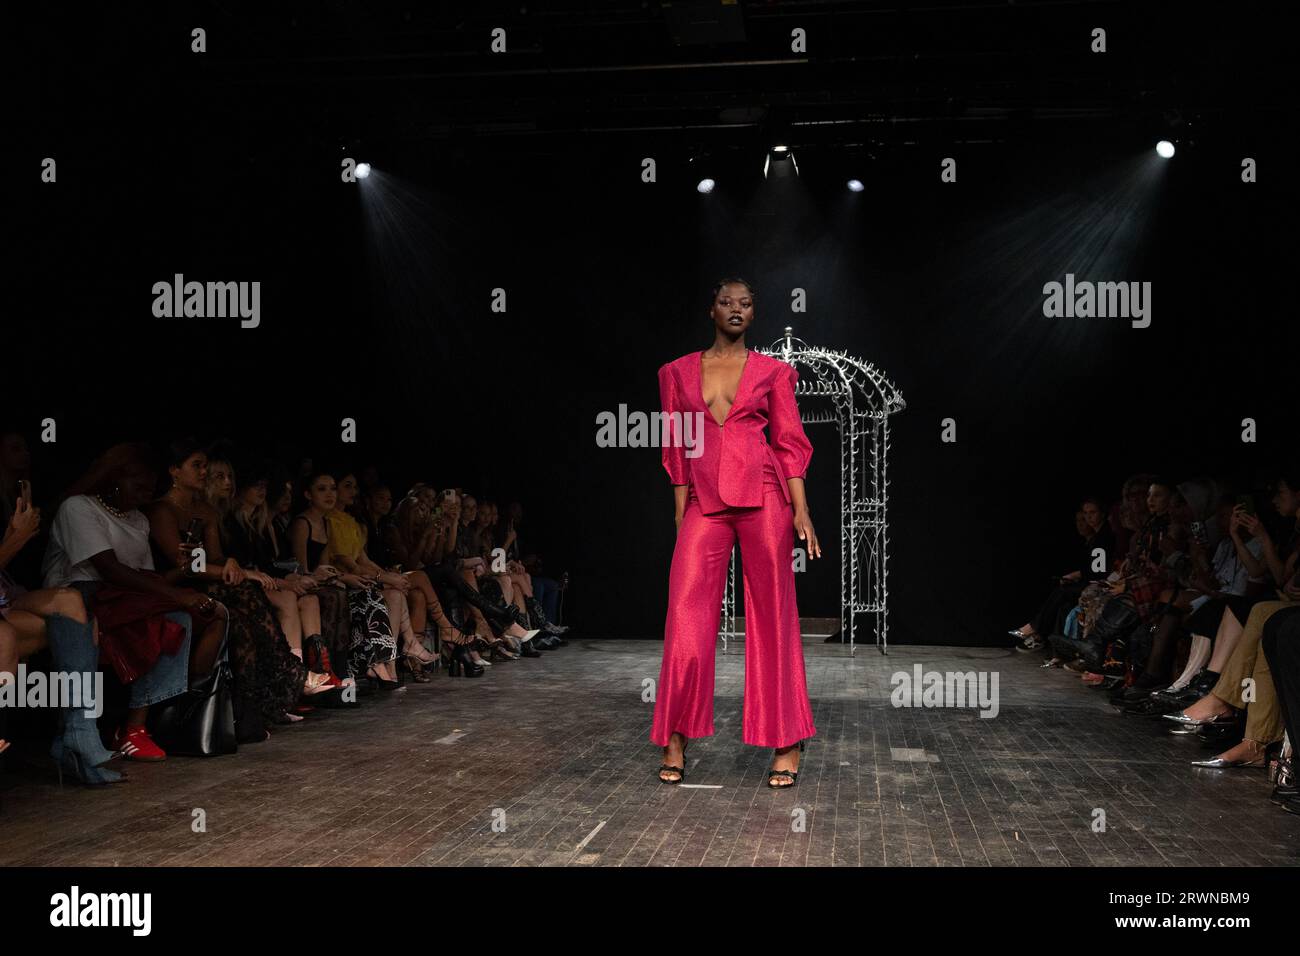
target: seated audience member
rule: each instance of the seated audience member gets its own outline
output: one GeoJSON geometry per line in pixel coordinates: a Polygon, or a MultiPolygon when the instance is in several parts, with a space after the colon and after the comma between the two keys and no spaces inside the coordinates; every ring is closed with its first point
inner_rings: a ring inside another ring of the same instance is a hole
{"type": "MultiPolygon", "coordinates": [[[[553,638],[559,637],[570,629],[568,625],[559,624],[561,592],[565,589],[566,584],[545,575],[541,557],[524,549],[519,542],[519,529],[523,521],[523,507],[516,500],[507,507],[507,518],[503,540],[508,559],[516,562],[528,575],[541,612],[533,619],[534,625],[539,626],[553,638]]],[[[567,582],[567,573],[564,577],[567,582]]]]}
{"type": "Polygon", "coordinates": [[[1244,594],[1227,594],[1220,604],[1207,604],[1194,632],[1212,638],[1211,656],[1203,671],[1195,679],[1195,691],[1203,695],[1216,683],[1220,673],[1235,649],[1251,610],[1256,604],[1271,597],[1294,573],[1300,559],[1300,497],[1285,478],[1274,483],[1272,502],[1277,513],[1286,523],[1283,545],[1276,545],[1260,521],[1250,514],[1244,504],[1236,504],[1229,520],[1229,536],[1248,583],[1244,594]],[[1212,618],[1216,611],[1219,615],[1217,622],[1212,618]]]}
{"type": "MultiPolygon", "coordinates": [[[[479,594],[493,610],[491,614],[478,602],[469,603],[468,610],[475,623],[476,632],[492,652],[493,657],[512,658],[516,656],[515,649],[521,646],[522,639],[511,632],[527,624],[527,618],[516,608],[499,599],[499,592],[485,594],[479,578],[488,577],[490,548],[485,545],[484,538],[478,519],[478,501],[473,495],[461,495],[460,518],[453,549],[454,565],[464,584],[479,594]],[[503,621],[514,622],[509,626],[503,626],[503,621]]],[[[545,649],[545,643],[539,638],[533,646],[545,649]]]]}
{"type": "MultiPolygon", "coordinates": [[[[79,590],[67,587],[28,591],[6,573],[11,561],[37,535],[40,525],[40,510],[31,504],[30,485],[25,485],[14,501],[0,546],[0,682],[14,679],[18,663],[48,646],[56,672],[72,674],[95,673],[98,669],[99,650],[91,621],[79,590]]],[[[96,785],[121,780],[120,774],[102,768],[115,754],[105,748],[95,719],[85,715],[85,707],[65,707],[61,712],[62,729],[51,745],[51,755],[61,776],[65,768],[85,784],[96,785]]],[[[0,753],[9,744],[0,739],[0,753]]],[[[6,708],[0,708],[0,717],[7,715],[6,708]]]]}
{"type": "MultiPolygon", "coordinates": [[[[56,513],[44,561],[46,588],[77,588],[98,625],[100,655],[130,690],[130,702],[124,726],[116,733],[113,746],[131,760],[163,760],[167,755],[152,739],[145,727],[148,707],[187,692],[190,681],[208,676],[218,659],[226,626],[224,609],[214,598],[178,587],[154,570],[147,518],[138,510],[150,500],[156,477],[147,447],[137,444],[121,444],[108,449],[74,485],[56,513]]],[[[89,782],[105,782],[106,770],[75,766],[75,759],[66,765],[89,782]]]]}
{"type": "Polygon", "coordinates": [[[1271,798],[1290,813],[1300,815],[1300,793],[1297,789],[1294,755],[1295,748],[1300,741],[1300,606],[1294,606],[1275,613],[1265,625],[1261,645],[1274,682],[1279,707],[1290,743],[1290,751],[1281,756],[1271,798]]]}
{"type": "Polygon", "coordinates": [[[1242,628],[1236,621],[1245,619],[1254,603],[1266,596],[1260,587],[1261,581],[1251,577],[1245,559],[1250,556],[1258,560],[1263,544],[1242,529],[1234,512],[1235,498],[1226,494],[1221,497],[1213,522],[1206,522],[1206,532],[1213,526],[1217,540],[1212,556],[1208,556],[1203,540],[1211,539],[1210,535],[1193,536],[1190,551],[1193,562],[1195,591],[1190,597],[1185,627],[1191,638],[1187,662],[1181,675],[1161,694],[1173,700],[1196,699],[1208,692],[1218,678],[1217,671],[1206,670],[1217,635],[1224,662],[1231,651],[1231,644],[1242,628]],[[1231,630],[1225,619],[1235,625],[1235,632],[1228,636],[1231,630]]]}
{"type": "MultiPolygon", "coordinates": [[[[365,520],[367,551],[379,565],[406,577],[412,586],[406,593],[412,629],[417,636],[436,636],[439,642],[473,643],[474,634],[462,635],[445,614],[429,573],[440,557],[448,522],[432,488],[418,482],[398,506],[396,514],[391,514],[391,494],[386,486],[379,484],[366,499],[365,520]]],[[[422,666],[429,669],[430,664],[426,662],[422,666]]]]}
{"type": "Polygon", "coordinates": [[[559,617],[554,609],[550,615],[540,599],[545,590],[550,587],[557,609],[559,587],[556,581],[531,573],[520,559],[518,525],[522,518],[522,506],[517,502],[512,502],[503,521],[495,502],[491,508],[489,531],[493,544],[505,554],[506,568],[521,599],[521,606],[531,626],[542,631],[552,644],[559,646],[568,643],[562,637],[570,628],[552,622],[552,615],[559,617]]]}
{"type": "MultiPolygon", "coordinates": [[[[1214,506],[1220,495],[1217,484],[1210,479],[1195,479],[1178,485],[1169,510],[1173,521],[1160,546],[1165,558],[1163,564],[1169,585],[1160,595],[1148,651],[1144,657],[1133,657],[1142,670],[1123,696],[1130,702],[1126,710],[1131,713],[1154,714],[1180,708],[1178,703],[1159,691],[1169,685],[1176,650],[1184,632],[1184,623],[1201,604],[1210,598],[1222,596],[1205,552],[1205,543],[1221,536],[1212,518],[1214,506]]],[[[1222,552],[1225,558],[1236,554],[1230,546],[1222,552]]],[[[1208,618],[1206,614],[1198,623],[1198,628],[1208,618]]]]}
{"type": "Polygon", "coordinates": [[[402,574],[382,567],[371,558],[367,551],[368,541],[366,527],[362,520],[357,478],[351,472],[337,475],[337,505],[327,516],[330,540],[327,561],[348,573],[378,584],[382,599],[388,611],[389,621],[401,649],[400,656],[417,681],[424,677],[423,668],[436,660],[416,636],[410,620],[409,607],[406,596],[412,587],[412,582],[402,574]]]}
{"type": "Polygon", "coordinates": [[[190,438],[171,443],[168,459],[169,488],[148,507],[147,516],[155,563],[175,575],[177,584],[214,597],[228,610],[231,667],[235,678],[237,737],[241,743],[258,743],[270,737],[266,724],[287,724],[301,719],[292,713],[304,693],[314,694],[327,688],[328,675],[309,673],[301,660],[292,653],[266,592],[273,580],[258,571],[249,572],[222,552],[220,515],[206,499],[208,458],[205,450],[190,438]],[[196,569],[193,554],[202,548],[203,565],[196,569]]]}
{"type": "Polygon", "coordinates": [[[331,515],[338,511],[337,482],[332,473],[314,469],[306,476],[301,498],[306,507],[290,523],[290,538],[295,559],[323,583],[339,583],[346,588],[350,621],[349,644],[340,663],[337,654],[333,662],[336,669],[346,669],[348,675],[359,683],[361,678],[367,678],[372,689],[391,691],[399,688],[394,665],[397,655],[397,645],[382,590],[371,577],[336,567],[333,562],[336,551],[345,557],[355,549],[360,550],[360,530],[350,515],[347,522],[337,522],[341,532],[332,533],[331,515]]]}
{"type": "Polygon", "coordinates": [[[1245,737],[1239,744],[1211,759],[1194,761],[1192,765],[1213,768],[1260,767],[1265,765],[1268,749],[1282,739],[1283,726],[1271,673],[1265,656],[1259,652],[1264,628],[1273,615],[1295,605],[1300,599],[1300,573],[1283,588],[1284,600],[1262,601],[1253,607],[1232,655],[1211,692],[1178,714],[1170,714],[1168,718],[1185,727],[1196,727],[1233,721],[1240,710],[1246,711],[1245,737]]]}
{"type": "Polygon", "coordinates": [[[1087,498],[1081,504],[1079,513],[1083,522],[1082,541],[1069,571],[1059,577],[1058,584],[1034,619],[1009,633],[1018,640],[1017,650],[1032,651],[1042,647],[1047,636],[1061,632],[1065,618],[1073,607],[1077,605],[1084,588],[1090,583],[1104,579],[1110,570],[1110,564],[1115,552],[1114,536],[1105,520],[1105,511],[1097,499],[1087,498]]]}
{"type": "MultiPolygon", "coordinates": [[[[222,514],[220,531],[223,552],[238,562],[248,576],[262,583],[272,604],[291,651],[300,659],[304,658],[303,644],[319,641],[322,627],[318,582],[313,578],[290,570],[286,541],[276,533],[267,504],[269,467],[258,468],[247,462],[244,467],[248,482],[245,486],[232,465],[226,463],[226,494],[209,497],[209,503],[222,514]],[[226,502],[224,511],[217,502],[226,502]]],[[[213,496],[213,481],[209,470],[209,495],[213,496]]]]}
{"type": "MultiPolygon", "coordinates": [[[[295,571],[316,582],[315,594],[320,608],[321,633],[318,639],[308,636],[304,644],[305,659],[312,670],[330,674],[335,684],[354,685],[356,681],[349,668],[354,636],[351,600],[340,571],[322,560],[329,542],[325,513],[334,507],[336,495],[333,477],[326,474],[311,473],[304,478],[301,493],[292,497],[301,500],[302,508],[286,522],[287,555],[295,571]]],[[[370,631],[359,632],[369,641],[370,631]]],[[[386,611],[382,623],[387,627],[386,611]]]]}
{"type": "Polygon", "coordinates": [[[1107,580],[1111,582],[1110,590],[1114,594],[1125,593],[1131,598],[1143,623],[1152,623],[1160,602],[1160,597],[1171,585],[1170,564],[1178,559],[1179,551],[1160,544],[1171,527],[1170,507],[1174,490],[1172,482],[1156,477],[1149,486],[1147,498],[1148,517],[1142,526],[1131,538],[1129,551],[1117,569],[1118,574],[1112,574],[1107,580]]]}
{"type": "Polygon", "coordinates": [[[1133,537],[1148,519],[1147,497],[1150,485],[1156,476],[1150,474],[1142,473],[1130,477],[1123,483],[1120,498],[1112,508],[1109,516],[1108,523],[1115,537],[1115,555],[1122,558],[1130,552],[1133,537]]]}
{"type": "Polygon", "coordinates": [[[486,662],[479,654],[480,650],[490,650],[497,638],[486,622],[489,618],[497,630],[519,641],[519,655],[538,658],[540,654],[532,640],[536,632],[524,629],[508,609],[493,602],[466,581],[459,570],[456,555],[463,499],[456,488],[448,488],[440,495],[427,485],[416,484],[400,506],[397,519],[390,528],[390,547],[421,568],[412,578],[420,588],[425,589],[429,607],[438,626],[442,655],[449,675],[480,676],[486,662]]]}

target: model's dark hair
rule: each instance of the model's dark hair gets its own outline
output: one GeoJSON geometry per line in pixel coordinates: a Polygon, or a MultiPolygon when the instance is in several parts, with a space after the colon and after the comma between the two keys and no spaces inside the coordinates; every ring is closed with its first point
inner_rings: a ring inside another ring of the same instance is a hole
{"type": "Polygon", "coordinates": [[[756,300],[756,293],[754,289],[748,281],[738,277],[733,277],[720,280],[713,288],[712,297],[710,301],[710,308],[715,301],[722,288],[731,284],[740,284],[745,286],[751,299],[756,300]]]}

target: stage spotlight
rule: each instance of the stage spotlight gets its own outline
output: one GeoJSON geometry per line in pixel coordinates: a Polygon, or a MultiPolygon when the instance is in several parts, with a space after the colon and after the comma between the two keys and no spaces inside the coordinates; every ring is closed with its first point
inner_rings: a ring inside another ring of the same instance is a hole
{"type": "Polygon", "coordinates": [[[864,189],[864,185],[859,179],[850,179],[847,184],[849,189],[854,192],[862,192],[864,189]]]}
{"type": "Polygon", "coordinates": [[[774,145],[765,152],[763,171],[764,178],[786,178],[792,175],[798,176],[797,162],[794,153],[788,145],[774,145]]]}
{"type": "Polygon", "coordinates": [[[1160,140],[1156,146],[1156,150],[1159,156],[1166,159],[1171,158],[1175,152],[1175,147],[1169,140],[1160,140]]]}
{"type": "Polygon", "coordinates": [[[363,179],[368,177],[371,171],[371,167],[369,163],[362,162],[357,165],[355,171],[355,177],[358,179],[363,179]]]}
{"type": "Polygon", "coordinates": [[[705,194],[711,193],[715,185],[715,181],[710,178],[702,178],[696,186],[698,192],[705,194]]]}

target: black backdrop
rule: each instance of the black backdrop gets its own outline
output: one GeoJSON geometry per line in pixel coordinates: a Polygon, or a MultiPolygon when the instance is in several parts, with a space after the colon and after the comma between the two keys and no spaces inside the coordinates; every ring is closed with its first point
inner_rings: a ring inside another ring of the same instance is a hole
{"type": "MultiPolygon", "coordinates": [[[[1113,500],[1127,472],[1212,473],[1257,485],[1297,446],[1290,164],[1293,115],[1240,110],[1169,163],[1155,157],[1151,124],[1121,119],[1101,127],[1022,123],[999,143],[901,146],[868,163],[863,194],[847,193],[833,144],[802,154],[799,180],[763,181],[760,152],[720,159],[719,190],[701,197],[680,154],[664,152],[657,184],[639,181],[645,143],[584,139],[543,156],[484,138],[445,143],[368,128],[362,147],[377,173],[361,186],[340,184],[338,162],[349,150],[320,106],[331,89],[216,80],[174,39],[184,17],[27,25],[18,32],[17,173],[9,177],[5,416],[34,442],[37,501],[49,503],[103,446],[127,438],[230,437],[292,459],[374,461],[396,489],[419,478],[525,503],[525,540],[574,579],[568,613],[588,636],[660,636],[673,534],[670,491],[655,449],[598,449],[595,418],[601,410],[657,408],[656,368],[711,341],[707,296],[717,278],[737,273],[756,285],[757,318],[749,344],[768,345],[790,324],[802,338],[874,361],[901,387],[909,408],[893,420],[891,605],[894,642],[984,644],[1026,618],[1072,541],[1076,499],[1089,492],[1113,500]],[[262,282],[262,326],[153,318],[151,285],[179,272],[196,279],[262,282]],[[1082,279],[1152,281],[1154,318],[1146,330],[1117,319],[1044,319],[1041,286],[1070,272],[1082,279]],[[44,155],[58,157],[58,184],[40,184],[30,172],[44,155]],[[1242,185],[1238,166],[1245,155],[1259,158],[1260,183],[1242,185]],[[37,444],[37,422],[57,418],[58,445],[37,444]],[[958,158],[958,183],[939,183],[939,158],[958,158]],[[359,421],[357,446],[339,443],[339,420],[359,421]],[[1259,443],[1241,444],[1242,418],[1258,420],[1259,443]],[[940,419],[956,419],[958,442],[940,442],[940,419]],[[791,314],[790,291],[807,290],[807,313],[791,314]],[[507,290],[508,312],[489,311],[494,287],[507,290]],[[295,96],[315,101],[311,114],[294,108],[295,96]]],[[[802,614],[838,615],[838,455],[830,425],[811,426],[810,503],[829,558],[800,577],[802,614]]]]}

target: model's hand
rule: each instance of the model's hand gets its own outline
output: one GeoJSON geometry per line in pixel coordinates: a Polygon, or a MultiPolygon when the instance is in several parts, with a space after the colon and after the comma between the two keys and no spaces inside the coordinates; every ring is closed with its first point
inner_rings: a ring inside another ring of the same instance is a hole
{"type": "Polygon", "coordinates": [[[821,557],[821,552],[816,534],[808,512],[803,510],[796,513],[794,517],[794,528],[800,540],[806,542],[809,559],[821,557]]]}

